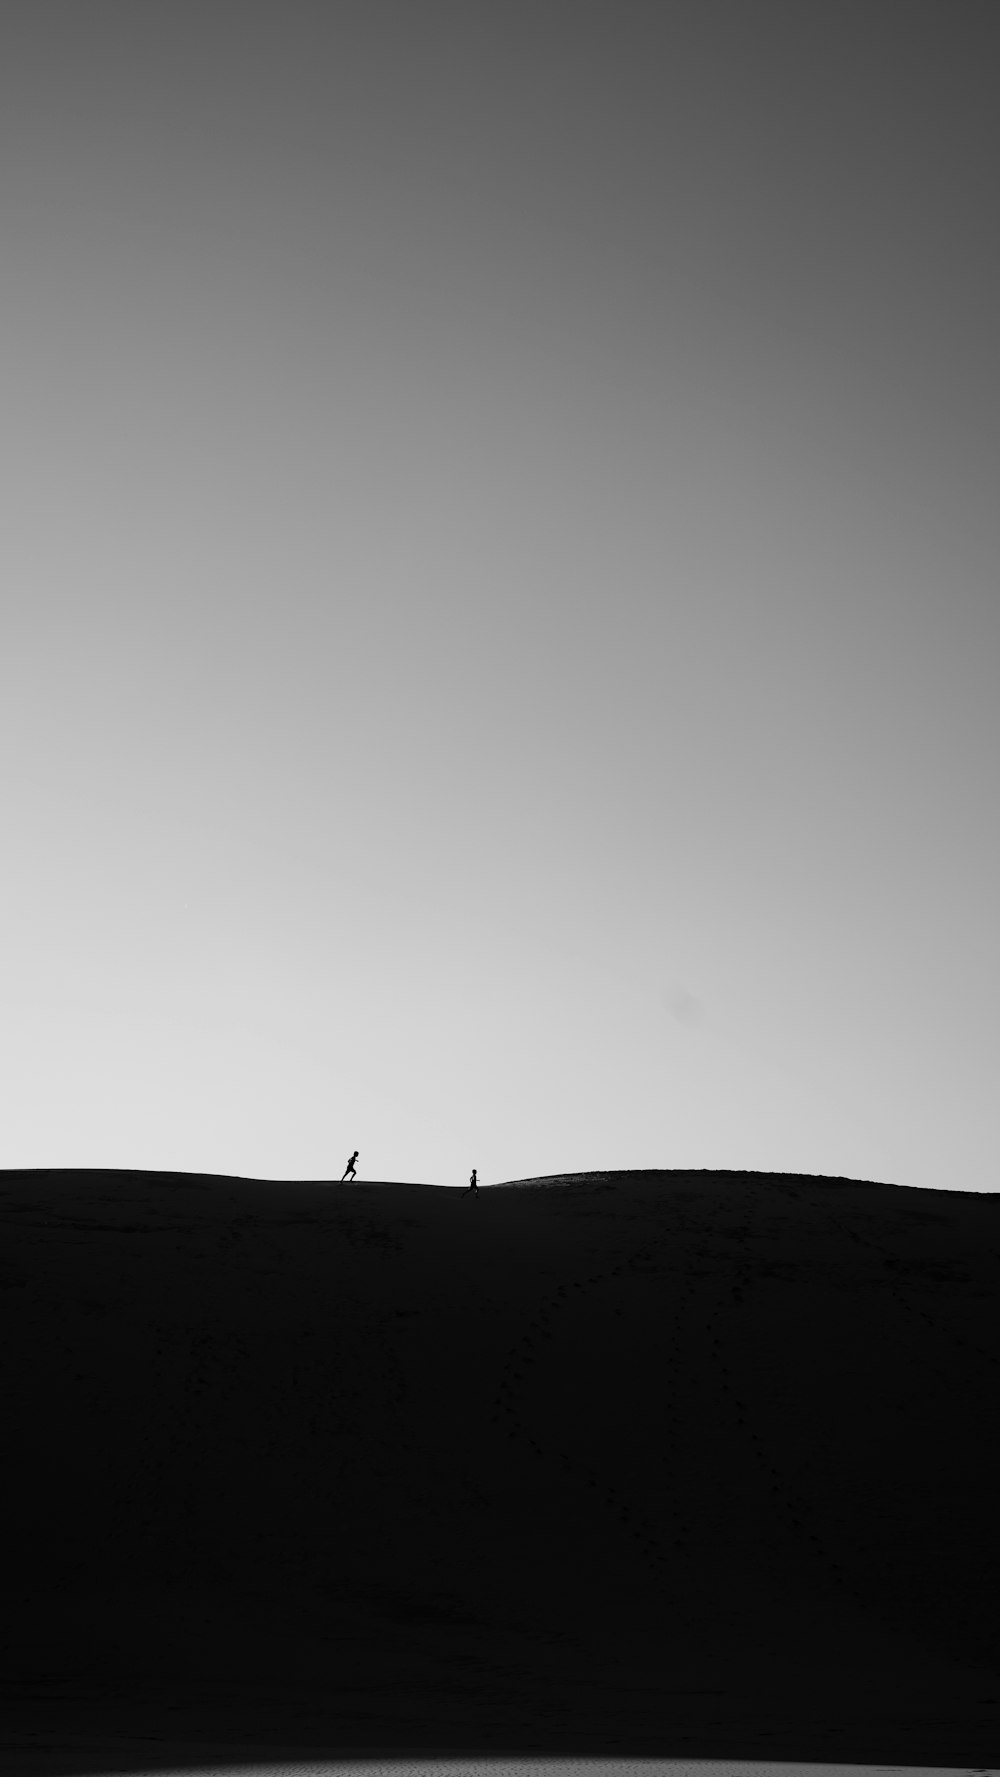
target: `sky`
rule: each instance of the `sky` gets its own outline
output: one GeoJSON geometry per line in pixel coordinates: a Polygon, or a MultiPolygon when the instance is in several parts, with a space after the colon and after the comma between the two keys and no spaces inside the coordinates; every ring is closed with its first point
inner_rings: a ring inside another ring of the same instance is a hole
{"type": "Polygon", "coordinates": [[[338,1178],[355,1147],[360,1178],[466,1184],[593,1168],[723,1168],[809,1172],[975,1192],[1000,1189],[1000,820],[1000,530],[998,405],[1000,36],[994,0],[650,0],[195,0],[5,0],[0,19],[0,1167],[132,1167],[284,1178],[338,1178]]]}

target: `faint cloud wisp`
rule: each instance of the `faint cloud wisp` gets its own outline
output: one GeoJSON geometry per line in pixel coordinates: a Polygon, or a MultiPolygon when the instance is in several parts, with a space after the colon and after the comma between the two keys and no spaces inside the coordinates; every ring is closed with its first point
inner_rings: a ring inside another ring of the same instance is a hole
{"type": "Polygon", "coordinates": [[[677,1022],[690,1029],[697,1027],[703,1022],[705,1010],[703,1005],[682,983],[674,982],[662,991],[661,1000],[664,1007],[677,1022]]]}

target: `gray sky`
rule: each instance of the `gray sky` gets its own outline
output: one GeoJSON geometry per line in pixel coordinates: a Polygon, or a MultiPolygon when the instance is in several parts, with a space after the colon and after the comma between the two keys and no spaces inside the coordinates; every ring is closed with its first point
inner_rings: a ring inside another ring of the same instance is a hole
{"type": "Polygon", "coordinates": [[[798,1170],[985,1191],[999,1187],[1000,640],[997,327],[1000,34],[992,1],[686,2],[118,4],[5,0],[0,28],[0,736],[3,752],[0,966],[0,1165],[178,1167],[287,1177],[339,1175],[354,1146],[364,1175],[460,1183],[586,1167],[679,1166],[798,1170]]]}

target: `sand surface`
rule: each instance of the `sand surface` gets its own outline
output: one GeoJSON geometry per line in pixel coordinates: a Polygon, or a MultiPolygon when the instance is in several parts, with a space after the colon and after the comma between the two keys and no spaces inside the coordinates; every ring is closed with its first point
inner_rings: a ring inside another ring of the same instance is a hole
{"type": "MultiPolygon", "coordinates": [[[[292,1763],[277,1765],[245,1764],[225,1767],[226,1777],[1000,1777],[998,1773],[979,1768],[972,1774],[967,1766],[946,1768],[869,1765],[784,1763],[719,1760],[480,1760],[465,1761],[385,1762],[292,1763]]],[[[158,1772],[155,1777],[218,1777],[219,1767],[205,1767],[201,1772],[178,1766],[173,1773],[158,1772]]],[[[154,1777],[150,1772],[135,1772],[131,1777],[154,1777]]]]}
{"type": "Polygon", "coordinates": [[[1000,1357],[1000,1198],[784,1175],[694,1172],[581,1175],[462,1193],[423,1185],[283,1183],[141,1172],[0,1174],[2,1371],[8,1512],[0,1701],[0,1772],[32,1777],[253,1765],[274,1772],[363,1758],[385,1769],[460,1756],[463,1771],[509,1760],[694,1760],[705,1773],[769,1764],[987,1769],[1000,1762],[1000,1476],[995,1448],[1000,1357]]]}

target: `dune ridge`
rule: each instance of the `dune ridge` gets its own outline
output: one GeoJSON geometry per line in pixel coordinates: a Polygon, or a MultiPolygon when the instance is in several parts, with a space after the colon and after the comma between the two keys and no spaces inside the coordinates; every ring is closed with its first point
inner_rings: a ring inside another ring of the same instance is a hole
{"type": "Polygon", "coordinates": [[[954,1767],[995,1762],[1000,1739],[998,1478],[992,1427],[997,1390],[1000,1200],[806,1175],[664,1171],[554,1175],[481,1187],[478,1197],[429,1184],[277,1182],[170,1173],[41,1170],[0,1173],[2,1352],[10,1510],[2,1658],[0,1771],[41,1777],[255,1759],[474,1756],[705,1758],[954,1767]]]}

